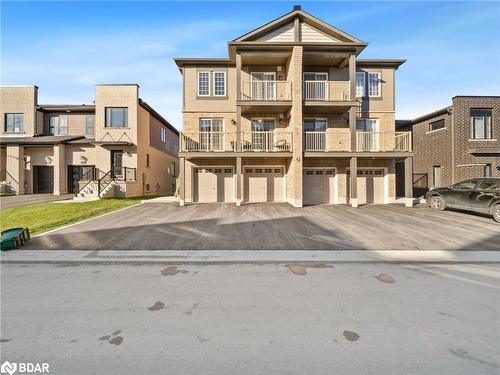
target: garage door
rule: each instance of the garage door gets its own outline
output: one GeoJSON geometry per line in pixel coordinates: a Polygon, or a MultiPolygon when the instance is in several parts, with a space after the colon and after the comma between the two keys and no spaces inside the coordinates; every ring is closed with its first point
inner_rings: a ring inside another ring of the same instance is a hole
{"type": "Polygon", "coordinates": [[[53,186],[54,182],[54,172],[53,167],[45,166],[33,166],[33,193],[54,193],[54,188],[53,186]]]}
{"type": "Polygon", "coordinates": [[[234,202],[233,168],[220,168],[195,168],[194,191],[194,202],[234,202]]]}
{"type": "Polygon", "coordinates": [[[303,174],[303,202],[305,205],[329,203],[334,203],[334,185],[335,173],[333,169],[304,169],[303,174]]]}
{"type": "Polygon", "coordinates": [[[280,167],[266,168],[247,168],[244,169],[244,201],[249,202],[285,202],[284,183],[284,168],[280,167]]]}
{"type": "MultiPolygon", "coordinates": [[[[384,169],[374,169],[368,170],[358,169],[357,184],[358,205],[369,203],[383,204],[384,202],[385,189],[384,182],[384,169]]],[[[349,186],[350,180],[350,174],[348,171],[348,197],[350,197],[350,190],[349,186]]]]}

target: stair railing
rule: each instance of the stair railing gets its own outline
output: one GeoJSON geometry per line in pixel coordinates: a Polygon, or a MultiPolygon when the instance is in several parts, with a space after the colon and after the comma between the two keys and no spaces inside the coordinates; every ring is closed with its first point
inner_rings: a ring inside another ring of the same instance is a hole
{"type": "Polygon", "coordinates": [[[19,191],[19,184],[17,180],[5,169],[0,171],[0,180],[1,182],[5,182],[11,191],[18,193],[19,191]]]}
{"type": "Polygon", "coordinates": [[[75,195],[77,196],[91,183],[99,179],[99,174],[102,173],[99,169],[94,167],[83,174],[81,178],[78,181],[78,187],[75,195]],[[85,181],[87,182],[80,188],[80,182],[82,182],[85,181]]]}

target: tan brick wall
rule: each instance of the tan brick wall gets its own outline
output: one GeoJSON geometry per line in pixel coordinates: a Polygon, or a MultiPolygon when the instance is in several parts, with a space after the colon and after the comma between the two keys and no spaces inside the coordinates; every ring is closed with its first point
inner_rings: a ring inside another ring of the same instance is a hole
{"type": "Polygon", "coordinates": [[[4,86],[0,88],[0,123],[1,121],[0,132],[0,136],[33,136],[36,132],[36,122],[35,107],[37,104],[37,100],[38,90],[36,86],[4,86]],[[24,131],[21,133],[5,133],[5,118],[7,113],[22,113],[24,118],[24,131]]]}

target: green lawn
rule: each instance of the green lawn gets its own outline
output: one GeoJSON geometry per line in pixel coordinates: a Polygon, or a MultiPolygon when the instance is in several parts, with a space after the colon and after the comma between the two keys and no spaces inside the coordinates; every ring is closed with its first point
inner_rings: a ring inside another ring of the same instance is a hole
{"type": "Polygon", "coordinates": [[[47,231],[62,226],[80,221],[95,216],[130,206],[138,203],[143,199],[154,198],[153,197],[118,198],[102,199],[94,201],[69,203],[45,203],[5,209],[0,211],[0,224],[1,230],[13,227],[28,227],[31,234],[35,234],[47,231]]]}

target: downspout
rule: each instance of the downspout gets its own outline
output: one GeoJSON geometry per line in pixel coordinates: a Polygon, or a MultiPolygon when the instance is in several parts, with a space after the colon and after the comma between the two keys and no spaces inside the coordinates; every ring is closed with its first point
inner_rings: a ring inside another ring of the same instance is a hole
{"type": "Polygon", "coordinates": [[[454,124],[454,116],[453,105],[452,103],[451,114],[451,139],[452,137],[451,144],[451,149],[452,153],[451,157],[452,171],[452,184],[456,183],[455,182],[455,149],[454,124]]]}

